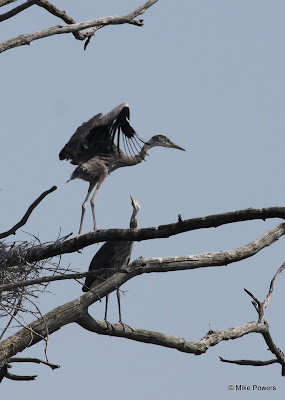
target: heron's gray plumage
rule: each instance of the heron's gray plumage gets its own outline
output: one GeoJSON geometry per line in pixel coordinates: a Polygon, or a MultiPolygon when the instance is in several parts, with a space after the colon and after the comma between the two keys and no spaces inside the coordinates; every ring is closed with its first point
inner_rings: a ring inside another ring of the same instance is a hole
{"type": "Polygon", "coordinates": [[[59,155],[60,160],[67,159],[74,165],[78,165],[72,174],[70,180],[78,178],[89,182],[89,187],[87,195],[82,206],[82,210],[80,226],[78,234],[81,234],[86,205],[88,199],[96,184],[96,188],[91,199],[91,206],[94,225],[94,231],[96,227],[94,200],[97,192],[103,182],[110,173],[119,168],[139,164],[145,157],[148,150],[155,146],[159,146],[184,150],[166,137],[162,135],[155,135],[141,147],[136,155],[133,147],[137,148],[138,144],[138,140],[141,140],[129,122],[130,111],[127,103],[122,103],[105,115],[98,114],[80,126],[61,151],[59,155]],[[122,151],[120,145],[120,138],[123,143],[126,154],[122,151]]]}
{"type": "MultiPolygon", "coordinates": [[[[82,288],[82,292],[87,292],[106,280],[116,273],[116,270],[125,268],[129,264],[134,242],[132,241],[108,241],[97,251],[92,260],[89,267],[89,271],[98,271],[98,276],[87,276],[84,284],[82,288]]],[[[137,228],[137,220],[136,216],[140,208],[139,203],[131,197],[133,212],[130,221],[130,228],[137,228]]],[[[119,309],[120,323],[121,321],[119,289],[117,289],[117,293],[119,309]]],[[[107,317],[107,298],[106,301],[106,305],[105,320],[107,317]]]]}

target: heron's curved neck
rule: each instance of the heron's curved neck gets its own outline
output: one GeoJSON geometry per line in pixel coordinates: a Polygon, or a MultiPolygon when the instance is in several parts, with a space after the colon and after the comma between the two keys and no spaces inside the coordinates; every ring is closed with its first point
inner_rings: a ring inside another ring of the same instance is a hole
{"type": "Polygon", "coordinates": [[[130,221],[130,228],[137,228],[137,224],[138,226],[136,215],[137,215],[137,211],[134,207],[133,211],[130,221]]]}
{"type": "Polygon", "coordinates": [[[125,158],[126,166],[128,166],[134,165],[138,164],[144,160],[147,154],[147,151],[154,146],[153,145],[150,141],[148,142],[146,142],[142,148],[139,153],[133,156],[128,156],[126,160],[125,158]]]}

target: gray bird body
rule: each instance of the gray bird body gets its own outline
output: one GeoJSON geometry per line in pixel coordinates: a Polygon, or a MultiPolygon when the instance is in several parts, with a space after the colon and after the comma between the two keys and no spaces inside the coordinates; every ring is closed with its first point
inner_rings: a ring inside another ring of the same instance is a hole
{"type": "Polygon", "coordinates": [[[80,226],[78,235],[81,234],[86,205],[88,199],[95,186],[96,188],[90,200],[94,225],[94,230],[96,230],[96,226],[94,202],[95,196],[101,185],[108,175],[115,170],[122,167],[132,166],[138,164],[145,159],[148,150],[156,146],[160,146],[185,150],[163,135],[156,135],[146,142],[136,154],[134,150],[139,146],[138,140],[142,141],[131,126],[129,122],[129,108],[127,103],[123,103],[105,115],[98,114],[80,126],[61,151],[59,155],[60,160],[67,159],[74,165],[78,165],[72,174],[69,180],[78,178],[89,182],[89,187],[87,195],[82,206],[82,212],[80,226]],[[127,154],[122,151],[120,147],[120,142],[121,138],[127,154]]]}
{"type": "MultiPolygon", "coordinates": [[[[89,271],[98,271],[98,276],[87,276],[84,284],[82,288],[82,292],[87,292],[106,280],[116,273],[116,270],[122,269],[128,265],[129,263],[134,243],[133,241],[108,241],[97,251],[92,260],[89,267],[89,271]]],[[[133,212],[130,221],[130,228],[137,228],[137,221],[136,216],[140,208],[139,203],[131,197],[132,202],[133,212]]],[[[117,294],[119,310],[119,319],[121,323],[120,297],[119,289],[117,289],[117,294]]],[[[108,296],[106,296],[106,301],[105,320],[107,320],[107,312],[108,296]]]]}
{"type": "MultiPolygon", "coordinates": [[[[82,290],[86,293],[90,288],[95,286],[114,274],[116,270],[128,265],[132,251],[134,242],[132,241],[106,241],[97,252],[94,256],[91,262],[89,267],[89,271],[93,271],[98,270],[100,278],[92,276],[87,276],[82,290]]],[[[140,207],[138,202],[132,199],[133,212],[130,221],[130,228],[137,228],[137,220],[136,216],[138,212],[140,207]]]]}

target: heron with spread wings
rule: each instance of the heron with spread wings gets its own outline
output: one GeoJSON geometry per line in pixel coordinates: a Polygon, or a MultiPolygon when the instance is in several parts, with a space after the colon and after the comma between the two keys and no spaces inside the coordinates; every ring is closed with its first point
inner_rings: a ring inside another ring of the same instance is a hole
{"type": "Polygon", "coordinates": [[[80,126],[73,135],[61,151],[59,155],[60,160],[64,159],[68,160],[77,167],[72,174],[69,181],[78,178],[89,182],[89,188],[85,199],[82,205],[82,211],[79,231],[78,236],[82,231],[82,226],[88,199],[94,188],[95,189],[90,201],[91,205],[94,227],[96,231],[96,225],[94,201],[97,193],[103,182],[110,173],[119,168],[136,165],[144,160],[148,150],[155,146],[159,146],[184,150],[183,148],[175,144],[169,139],[162,135],[156,135],[146,142],[141,139],[132,127],[129,122],[130,111],[127,103],[123,103],[104,115],[98,114],[80,126]],[[121,151],[120,144],[121,138],[122,140],[125,152],[121,151]],[[140,145],[139,141],[145,144],[140,145]]]}
{"type": "MultiPolygon", "coordinates": [[[[98,276],[87,276],[81,291],[85,292],[91,290],[99,284],[105,281],[117,272],[115,270],[122,269],[129,264],[134,242],[132,241],[108,241],[100,248],[93,258],[89,267],[89,271],[98,271],[98,276]]],[[[140,205],[136,199],[131,198],[133,210],[130,222],[130,228],[137,228],[137,214],[140,209],[140,205]]],[[[121,315],[120,296],[120,291],[117,287],[117,295],[119,314],[119,322],[122,323],[121,315]]],[[[104,319],[107,323],[108,294],[106,298],[105,315],[104,319]]]]}

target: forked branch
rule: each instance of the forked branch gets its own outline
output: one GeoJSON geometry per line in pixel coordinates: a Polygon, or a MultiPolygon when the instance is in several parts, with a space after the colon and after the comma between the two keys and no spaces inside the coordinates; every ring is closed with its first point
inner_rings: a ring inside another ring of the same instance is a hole
{"type": "MultiPolygon", "coordinates": [[[[28,34],[22,35],[6,41],[0,44],[0,53],[13,48],[25,45],[29,45],[32,41],[51,36],[61,34],[72,33],[74,34],[85,29],[93,28],[90,32],[88,30],[80,35],[76,35],[76,38],[83,40],[85,38],[90,38],[94,33],[97,30],[108,25],[115,25],[128,24],[130,23],[137,26],[142,26],[143,24],[142,20],[135,20],[136,17],[142,14],[150,7],[159,0],[149,0],[130,13],[124,16],[105,17],[78,23],[71,23],[72,21],[65,17],[65,19],[68,25],[58,25],[39,31],[28,34]]],[[[57,9],[46,1],[37,1],[36,3],[40,6],[45,8],[49,11],[63,19],[63,12],[57,9]]]]}

